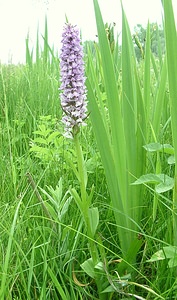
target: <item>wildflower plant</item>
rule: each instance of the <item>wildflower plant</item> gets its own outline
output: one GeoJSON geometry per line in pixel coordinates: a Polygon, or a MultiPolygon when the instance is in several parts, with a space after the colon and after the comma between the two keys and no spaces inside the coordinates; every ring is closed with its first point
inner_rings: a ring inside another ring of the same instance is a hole
{"type": "Polygon", "coordinates": [[[61,105],[63,112],[63,116],[62,121],[65,127],[65,136],[73,139],[75,144],[78,158],[78,175],[81,186],[82,196],[83,201],[85,201],[86,195],[85,191],[87,182],[86,173],[85,169],[83,156],[79,141],[79,133],[81,125],[86,125],[84,122],[87,116],[86,90],[85,83],[84,69],[83,56],[83,51],[79,34],[79,31],[77,27],[67,23],[64,28],[62,36],[62,43],[60,59],[61,79],[61,83],[60,90],[62,91],[60,97],[61,101],[61,105]]]}
{"type": "Polygon", "coordinates": [[[106,294],[101,294],[102,290],[102,284],[100,281],[100,276],[98,270],[100,267],[99,257],[96,245],[94,239],[99,220],[99,213],[97,207],[92,207],[91,203],[93,196],[93,188],[89,196],[87,192],[87,175],[86,162],[85,162],[79,138],[80,134],[80,128],[82,125],[86,125],[85,121],[87,117],[87,107],[86,94],[87,92],[85,84],[83,53],[79,31],[77,27],[67,23],[64,28],[62,36],[62,43],[60,59],[61,87],[60,85],[61,95],[60,95],[63,114],[62,121],[65,127],[65,131],[64,135],[72,139],[75,146],[77,159],[77,169],[73,165],[73,170],[80,184],[80,195],[74,187],[69,190],[75,200],[84,220],[87,232],[90,255],[90,258],[85,261],[81,266],[84,271],[95,280],[97,287],[100,299],[106,299],[106,294]]]}

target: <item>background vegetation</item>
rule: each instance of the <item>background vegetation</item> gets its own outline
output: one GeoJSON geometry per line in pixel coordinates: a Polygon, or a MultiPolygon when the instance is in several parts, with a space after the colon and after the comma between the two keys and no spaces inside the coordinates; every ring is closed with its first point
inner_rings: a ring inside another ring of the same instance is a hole
{"type": "Polygon", "coordinates": [[[87,120],[87,126],[82,129],[81,141],[88,178],[87,191],[92,195],[91,208],[98,208],[97,224],[93,218],[94,242],[100,262],[94,267],[89,256],[89,237],[79,210],[71,192],[72,187],[79,193],[79,183],[76,174],[76,155],[72,140],[63,137],[59,96],[59,57],[48,43],[47,20],[45,25],[42,50],[39,46],[39,34],[34,53],[28,46],[28,38],[26,42],[26,65],[0,65],[0,200],[1,219],[0,224],[0,299],[68,299],[176,299],[177,291],[176,271],[177,263],[176,248],[177,244],[176,229],[176,172],[175,168],[176,154],[176,81],[175,83],[177,38],[171,0],[164,1],[164,10],[165,18],[163,27],[153,24],[148,24],[145,30],[139,23],[131,35],[126,17],[123,10],[122,42],[114,35],[114,24],[104,24],[98,4],[95,0],[94,5],[98,31],[98,44],[88,40],[84,45],[88,95],[88,106],[90,114],[87,120]]]}

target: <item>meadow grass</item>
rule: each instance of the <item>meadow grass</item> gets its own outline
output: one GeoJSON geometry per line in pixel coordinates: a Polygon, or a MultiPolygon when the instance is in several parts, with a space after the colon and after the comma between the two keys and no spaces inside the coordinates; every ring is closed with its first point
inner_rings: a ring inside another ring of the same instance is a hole
{"type": "Polygon", "coordinates": [[[75,199],[80,191],[77,169],[77,154],[72,141],[64,137],[61,121],[62,114],[59,98],[59,58],[48,43],[48,32],[46,19],[43,41],[43,49],[39,48],[39,33],[36,40],[35,54],[31,50],[26,39],[26,65],[0,65],[0,157],[1,161],[0,178],[1,213],[0,228],[1,245],[0,250],[0,299],[72,299],[176,299],[177,292],[176,271],[177,264],[176,245],[176,148],[176,81],[175,83],[177,37],[171,1],[164,1],[164,30],[166,38],[166,56],[153,57],[150,45],[151,37],[150,24],[147,24],[146,43],[144,57],[138,63],[134,52],[133,41],[125,13],[122,6],[122,46],[112,32],[111,40],[105,28],[98,2],[93,0],[98,32],[98,43],[89,42],[85,43],[85,65],[87,80],[89,117],[80,137],[87,176],[87,193],[92,195],[89,208],[92,234],[88,234],[84,219],[75,199]],[[90,246],[96,249],[97,260],[95,266],[90,257],[90,246]]]}

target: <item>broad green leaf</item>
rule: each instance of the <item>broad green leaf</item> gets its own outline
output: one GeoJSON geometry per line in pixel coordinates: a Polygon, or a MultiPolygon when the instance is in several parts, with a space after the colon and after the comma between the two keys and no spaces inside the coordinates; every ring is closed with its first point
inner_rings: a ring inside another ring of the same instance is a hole
{"type": "Polygon", "coordinates": [[[173,267],[175,262],[176,264],[177,260],[177,247],[173,246],[165,246],[167,247],[162,247],[164,248],[160,250],[153,254],[151,258],[147,261],[150,262],[151,262],[167,259],[171,259],[170,264],[171,267],[172,265],[172,261],[173,263],[173,267]]]}
{"type": "Polygon", "coordinates": [[[95,269],[102,271],[104,271],[104,266],[103,262],[99,262],[95,265],[95,269]]]}
{"type": "Polygon", "coordinates": [[[155,184],[156,186],[155,189],[157,193],[162,193],[167,191],[173,189],[174,185],[174,180],[173,178],[168,176],[169,175],[161,174],[145,174],[147,175],[143,175],[133,183],[132,184],[132,185],[145,184],[149,183],[150,184],[155,184]],[[157,183],[159,185],[156,185],[157,183]]]}
{"type": "Polygon", "coordinates": [[[94,265],[92,259],[93,258],[90,258],[88,259],[84,262],[81,264],[81,268],[83,269],[85,273],[89,275],[90,277],[94,279],[95,277],[94,265]]]}
{"type": "Polygon", "coordinates": [[[174,257],[169,260],[168,264],[169,268],[172,268],[177,266],[177,255],[174,256],[174,257]]]}
{"type": "Polygon", "coordinates": [[[163,178],[164,181],[156,186],[155,189],[157,193],[163,193],[170,190],[174,188],[174,178],[172,178],[166,175],[165,176],[163,175],[162,174],[163,178]]]}
{"type": "Polygon", "coordinates": [[[153,262],[161,260],[164,260],[166,258],[164,253],[162,249],[153,254],[151,258],[148,260],[146,261],[149,262],[153,262]]]}
{"type": "Polygon", "coordinates": [[[164,251],[166,259],[167,258],[174,258],[172,257],[177,256],[177,247],[173,246],[165,246],[167,247],[163,247],[163,251],[164,251]]]}
{"type": "Polygon", "coordinates": [[[173,155],[174,153],[174,148],[169,144],[162,144],[162,147],[161,152],[165,152],[164,153],[173,155]]]}
{"type": "Polygon", "coordinates": [[[144,147],[146,151],[151,152],[155,152],[161,150],[162,146],[160,143],[152,143],[142,146],[144,147]]]}
{"type": "Polygon", "coordinates": [[[174,155],[171,155],[170,158],[169,156],[167,161],[169,165],[175,164],[175,159],[174,155]]]}
{"type": "Polygon", "coordinates": [[[162,181],[159,177],[158,175],[154,174],[145,174],[147,175],[143,175],[133,183],[131,184],[134,185],[142,184],[151,183],[156,184],[160,182],[162,182],[162,181]]]}
{"type": "Polygon", "coordinates": [[[143,146],[146,150],[146,151],[151,152],[157,152],[157,151],[169,154],[174,154],[174,148],[169,144],[152,143],[151,143],[143,146]]]}
{"type": "MultiPolygon", "coordinates": [[[[111,293],[115,292],[115,290],[111,284],[110,286],[109,286],[102,291],[101,293],[111,293]]],[[[117,287],[117,289],[118,289],[118,288],[117,287]]],[[[125,299],[125,298],[124,297],[124,299],[125,299]]]]}

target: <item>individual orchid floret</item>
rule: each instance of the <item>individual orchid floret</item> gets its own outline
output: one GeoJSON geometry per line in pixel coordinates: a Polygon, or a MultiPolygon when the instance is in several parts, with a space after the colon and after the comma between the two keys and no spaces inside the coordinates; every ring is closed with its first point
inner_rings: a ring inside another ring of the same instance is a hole
{"type": "Polygon", "coordinates": [[[80,125],[85,125],[84,121],[87,116],[87,111],[86,92],[84,70],[83,53],[83,49],[81,45],[81,41],[79,31],[77,27],[67,23],[64,28],[62,35],[62,43],[60,59],[60,64],[61,84],[60,88],[61,92],[61,106],[64,114],[62,120],[65,126],[65,130],[67,135],[72,136],[78,132],[80,125]]]}

